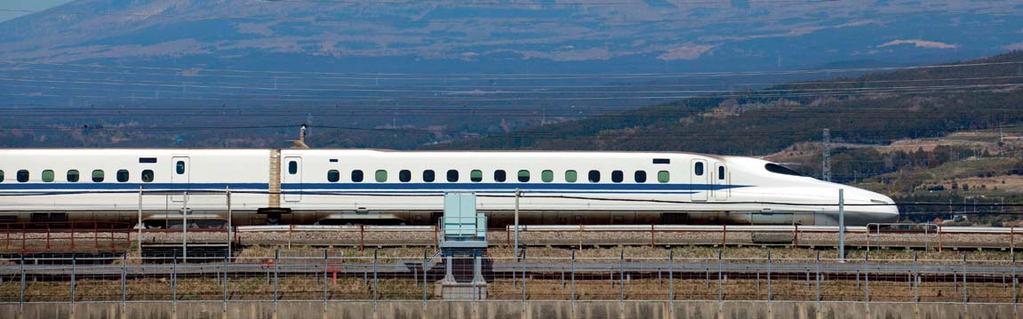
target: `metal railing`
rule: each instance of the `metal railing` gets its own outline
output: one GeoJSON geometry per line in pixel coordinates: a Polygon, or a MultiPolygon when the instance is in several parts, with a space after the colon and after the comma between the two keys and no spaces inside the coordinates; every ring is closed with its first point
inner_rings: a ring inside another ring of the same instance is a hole
{"type": "MultiPolygon", "coordinates": [[[[843,263],[829,258],[728,258],[675,258],[673,254],[663,257],[583,257],[584,252],[573,251],[569,257],[486,258],[482,267],[488,300],[762,300],[809,301],[981,302],[1017,303],[1019,294],[1019,267],[1014,258],[1002,260],[942,259],[853,259],[843,263]]],[[[373,256],[345,256],[325,250],[321,254],[291,255],[277,251],[271,256],[220,258],[189,257],[187,263],[180,257],[152,258],[16,258],[0,261],[0,302],[10,303],[103,301],[110,302],[163,301],[170,302],[193,300],[231,302],[253,300],[274,302],[286,300],[322,301],[353,300],[440,300],[436,287],[445,275],[448,264],[425,252],[423,256],[407,257],[373,256]]],[[[473,277],[472,259],[456,259],[451,264],[453,275],[460,281],[473,277]]]]}

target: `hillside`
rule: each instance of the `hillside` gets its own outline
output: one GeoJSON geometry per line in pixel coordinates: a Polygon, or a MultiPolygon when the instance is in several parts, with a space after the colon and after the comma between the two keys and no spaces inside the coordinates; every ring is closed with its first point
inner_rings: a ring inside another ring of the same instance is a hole
{"type": "Polygon", "coordinates": [[[990,128],[1023,121],[1023,92],[1019,78],[1023,76],[1023,52],[1012,52],[989,58],[948,65],[869,74],[860,77],[787,84],[759,90],[687,99],[674,103],[606,115],[438,146],[451,149],[591,149],[614,150],[673,150],[744,155],[761,155],[779,151],[798,142],[820,140],[822,128],[830,128],[834,140],[841,143],[887,144],[902,138],[936,137],[955,131],[990,128]]]}

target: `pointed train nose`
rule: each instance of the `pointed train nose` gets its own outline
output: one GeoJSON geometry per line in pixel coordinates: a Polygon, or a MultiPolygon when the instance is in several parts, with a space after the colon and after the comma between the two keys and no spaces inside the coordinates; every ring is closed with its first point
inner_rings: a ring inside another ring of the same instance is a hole
{"type": "Polygon", "coordinates": [[[843,187],[845,193],[845,197],[844,201],[846,205],[845,209],[846,219],[847,223],[857,224],[880,223],[894,223],[899,221],[900,214],[896,203],[888,196],[871,191],[853,187],[843,187]]]}

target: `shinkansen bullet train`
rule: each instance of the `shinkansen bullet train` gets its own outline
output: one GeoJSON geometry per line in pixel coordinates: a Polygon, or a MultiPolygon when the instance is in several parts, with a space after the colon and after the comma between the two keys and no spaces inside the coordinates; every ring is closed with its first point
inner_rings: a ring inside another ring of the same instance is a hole
{"type": "Polygon", "coordinates": [[[487,214],[491,225],[510,223],[517,203],[523,223],[563,224],[696,223],[837,225],[839,188],[844,189],[845,217],[848,226],[897,221],[898,211],[891,198],[865,190],[805,177],[781,165],[754,158],[685,153],[466,151],[459,152],[303,149],[0,149],[0,222],[95,221],[134,223],[140,211],[146,227],[179,227],[184,219],[191,226],[219,226],[230,216],[234,225],[292,223],[388,223],[431,224],[442,214],[444,192],[475,192],[478,210],[487,214]]]}

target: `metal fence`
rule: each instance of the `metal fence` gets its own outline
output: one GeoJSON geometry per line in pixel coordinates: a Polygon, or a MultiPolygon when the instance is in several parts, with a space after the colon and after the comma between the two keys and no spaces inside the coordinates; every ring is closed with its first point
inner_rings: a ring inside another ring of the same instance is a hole
{"type": "MultiPolygon", "coordinates": [[[[581,257],[574,254],[570,257],[544,258],[483,258],[480,275],[486,282],[485,299],[492,300],[766,300],[813,301],[980,302],[1016,303],[1019,295],[1019,268],[1014,260],[857,260],[753,258],[679,258],[581,257]]],[[[271,301],[300,300],[308,301],[367,300],[445,300],[442,284],[447,274],[447,260],[434,255],[412,257],[356,256],[333,255],[326,250],[319,256],[276,255],[263,257],[208,258],[190,257],[186,263],[180,258],[19,258],[0,261],[0,302],[14,303],[51,302],[222,301],[226,303],[247,300],[271,301]]],[[[452,279],[460,283],[470,282],[474,276],[474,258],[453,258],[451,264],[452,279]]]]}

